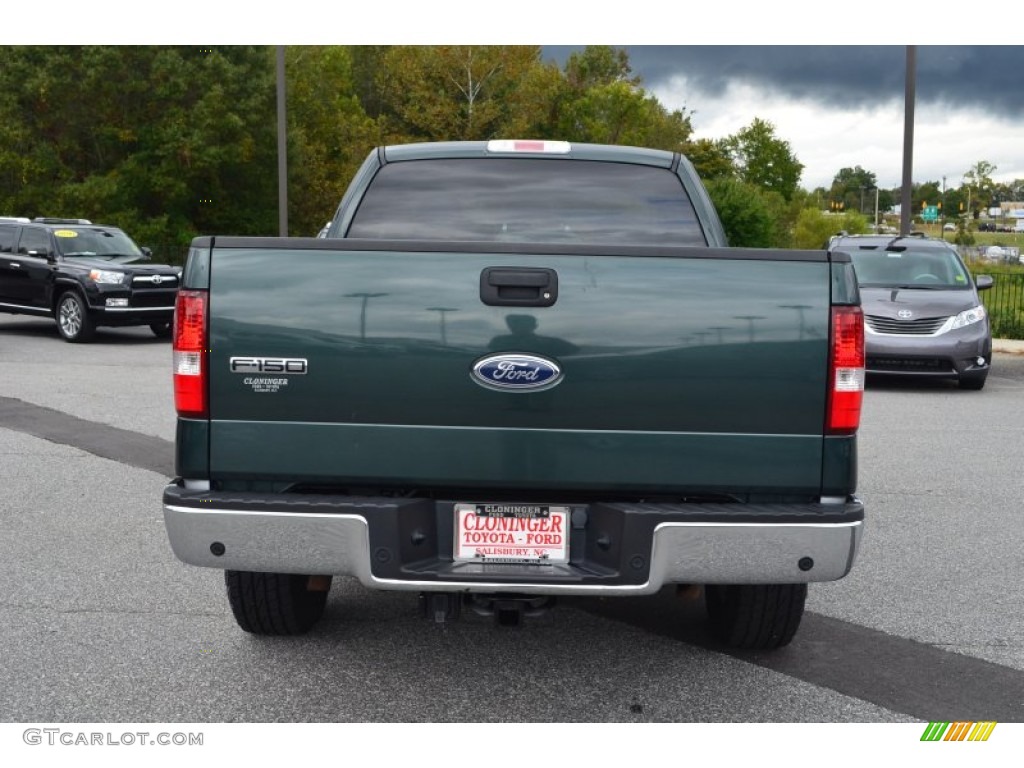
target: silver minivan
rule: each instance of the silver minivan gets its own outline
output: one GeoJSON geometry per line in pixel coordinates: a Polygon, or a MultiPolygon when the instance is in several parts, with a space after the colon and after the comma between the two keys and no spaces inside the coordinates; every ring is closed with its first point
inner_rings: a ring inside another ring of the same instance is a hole
{"type": "Polygon", "coordinates": [[[870,374],[932,377],[958,380],[960,388],[978,390],[983,387],[990,369],[992,354],[991,328],[986,310],[977,292],[991,288],[994,279],[986,275],[972,277],[955,249],[943,240],[917,236],[839,235],[831,239],[828,250],[847,252],[852,258],[860,290],[865,322],[866,371],[870,374]]]}

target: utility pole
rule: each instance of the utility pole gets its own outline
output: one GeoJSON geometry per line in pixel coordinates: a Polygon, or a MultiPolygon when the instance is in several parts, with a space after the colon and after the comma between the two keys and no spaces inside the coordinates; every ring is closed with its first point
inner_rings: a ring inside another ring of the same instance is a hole
{"type": "Polygon", "coordinates": [[[905,112],[903,182],[901,201],[900,235],[905,236],[910,233],[912,190],[914,115],[916,76],[916,46],[906,46],[905,101],[905,112]]]}
{"type": "Polygon", "coordinates": [[[941,230],[944,231],[944,226],[946,215],[945,193],[946,191],[946,176],[942,176],[942,187],[940,211],[940,220],[941,230]]]}
{"type": "Polygon", "coordinates": [[[278,165],[279,215],[279,233],[281,237],[287,237],[288,233],[287,196],[287,154],[285,67],[285,46],[277,46],[276,67],[277,86],[276,90],[277,98],[277,143],[278,165]]]}

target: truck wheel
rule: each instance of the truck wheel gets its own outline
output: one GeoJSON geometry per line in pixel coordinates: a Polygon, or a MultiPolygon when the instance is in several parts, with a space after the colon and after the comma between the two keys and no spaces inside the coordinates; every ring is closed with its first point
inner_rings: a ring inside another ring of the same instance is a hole
{"type": "Polygon", "coordinates": [[[294,635],[306,633],[322,617],[329,589],[309,590],[311,576],[225,570],[225,579],[229,602],[238,625],[246,632],[259,635],[294,635]]]}
{"type": "Polygon", "coordinates": [[[68,290],[60,296],[57,306],[56,317],[59,332],[66,341],[74,343],[87,342],[92,339],[95,329],[95,324],[89,313],[85,302],[75,290],[68,290]]]}
{"type": "Polygon", "coordinates": [[[164,323],[153,323],[149,325],[152,332],[158,339],[170,339],[172,335],[172,326],[170,322],[166,322],[164,323]]]}
{"type": "Polygon", "coordinates": [[[758,650],[776,649],[787,645],[792,639],[799,626],[803,613],[808,585],[801,583],[766,585],[706,585],[706,606],[714,635],[719,641],[732,648],[758,650]]]}

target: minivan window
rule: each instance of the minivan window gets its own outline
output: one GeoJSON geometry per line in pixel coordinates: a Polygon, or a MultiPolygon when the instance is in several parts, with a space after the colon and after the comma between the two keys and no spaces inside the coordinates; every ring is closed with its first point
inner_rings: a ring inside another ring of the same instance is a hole
{"type": "Polygon", "coordinates": [[[624,163],[532,158],[462,158],[395,162],[380,169],[362,200],[347,234],[349,238],[540,242],[704,246],[706,240],[692,204],[679,178],[669,169],[624,163]]]}

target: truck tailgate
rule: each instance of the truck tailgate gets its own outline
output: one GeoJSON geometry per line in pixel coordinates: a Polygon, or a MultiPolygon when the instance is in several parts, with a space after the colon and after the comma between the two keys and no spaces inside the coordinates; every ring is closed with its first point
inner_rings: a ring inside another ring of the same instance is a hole
{"type": "Polygon", "coordinates": [[[256,241],[217,239],[212,252],[210,278],[210,462],[212,478],[421,488],[546,489],[688,494],[717,491],[814,495],[820,487],[827,386],[831,268],[824,253],[685,248],[495,248],[482,244],[406,244],[354,241],[256,241]],[[481,358],[500,353],[534,355],[557,363],[564,375],[555,387],[534,391],[497,391],[475,381],[471,369],[481,358]],[[557,274],[557,294],[547,307],[490,306],[481,298],[481,273],[490,268],[547,269],[557,274]]]}

